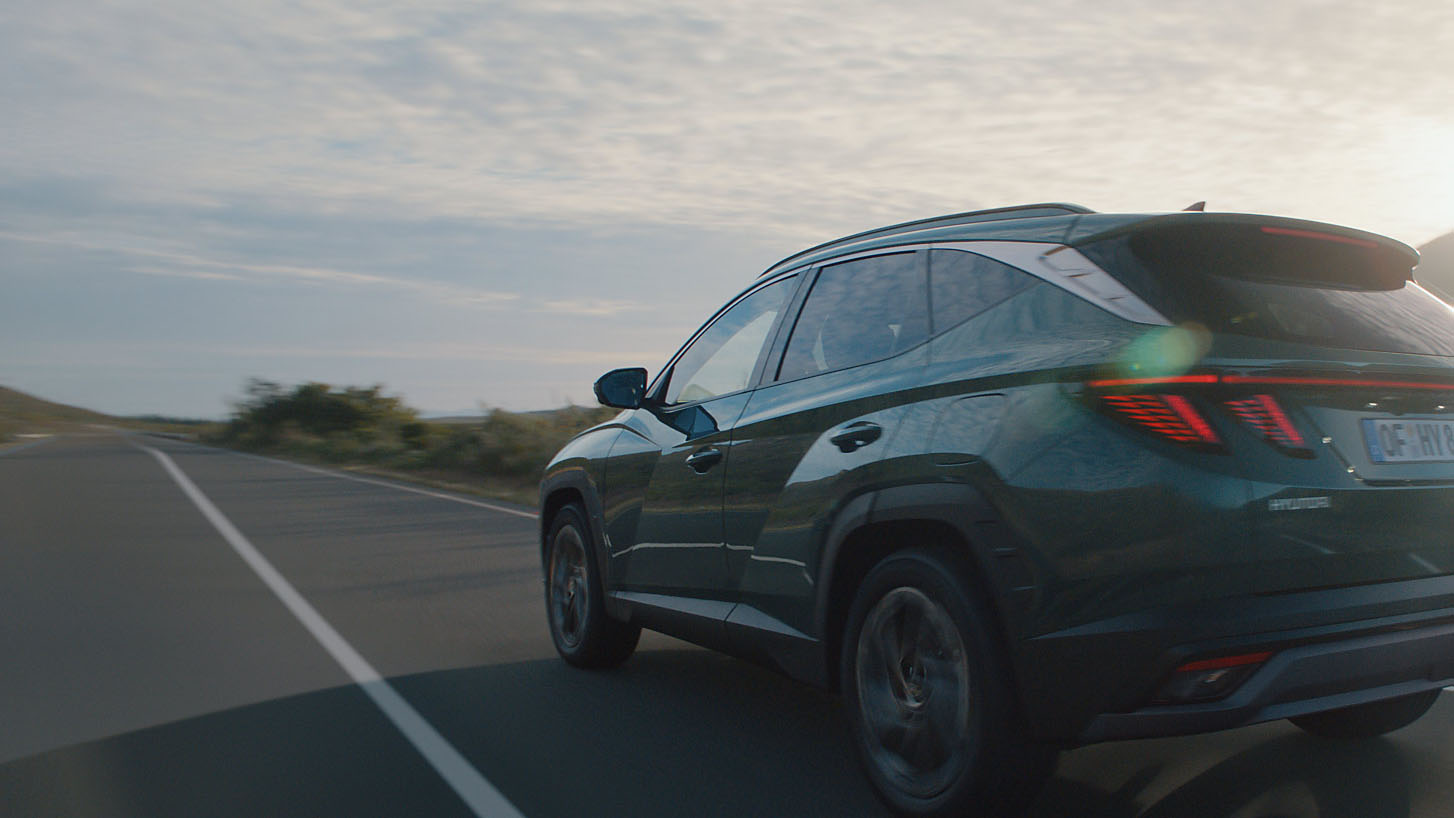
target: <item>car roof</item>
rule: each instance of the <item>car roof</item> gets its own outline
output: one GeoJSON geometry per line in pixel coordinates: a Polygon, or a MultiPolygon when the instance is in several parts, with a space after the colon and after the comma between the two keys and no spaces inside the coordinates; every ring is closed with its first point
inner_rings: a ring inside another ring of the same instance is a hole
{"type": "Polygon", "coordinates": [[[912,243],[985,240],[1036,242],[1077,245],[1152,226],[1178,222],[1199,223],[1252,223],[1313,230],[1372,241],[1397,252],[1416,264],[1418,255],[1411,247],[1382,235],[1324,223],[1264,215],[1211,212],[1098,213],[1080,205],[1064,203],[1041,203],[947,215],[912,221],[858,233],[808,248],[775,263],[760,275],[765,276],[847,254],[912,243]]]}

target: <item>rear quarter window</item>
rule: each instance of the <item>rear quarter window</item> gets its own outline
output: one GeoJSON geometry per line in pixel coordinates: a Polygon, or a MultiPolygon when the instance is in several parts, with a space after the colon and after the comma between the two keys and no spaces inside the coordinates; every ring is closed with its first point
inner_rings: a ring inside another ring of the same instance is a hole
{"type": "Polygon", "coordinates": [[[930,297],[934,332],[942,332],[1034,285],[1038,280],[1022,271],[996,260],[965,251],[937,249],[930,251],[930,297]]]}
{"type": "Polygon", "coordinates": [[[932,364],[965,364],[968,368],[961,374],[978,376],[1037,368],[1101,362],[1109,354],[1142,335],[1147,327],[1124,320],[1057,287],[1038,283],[941,333],[929,344],[932,364]]]}

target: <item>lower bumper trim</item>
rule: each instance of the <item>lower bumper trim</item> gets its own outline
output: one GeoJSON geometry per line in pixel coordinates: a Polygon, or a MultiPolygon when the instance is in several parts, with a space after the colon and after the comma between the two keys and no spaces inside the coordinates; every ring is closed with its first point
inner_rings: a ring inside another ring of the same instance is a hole
{"type": "Polygon", "coordinates": [[[1082,743],[1206,732],[1336,709],[1454,685],[1454,623],[1402,631],[1388,632],[1345,640],[1304,645],[1279,652],[1226,700],[1201,704],[1154,706],[1123,713],[1104,713],[1094,718],[1081,736],[1082,743]]]}

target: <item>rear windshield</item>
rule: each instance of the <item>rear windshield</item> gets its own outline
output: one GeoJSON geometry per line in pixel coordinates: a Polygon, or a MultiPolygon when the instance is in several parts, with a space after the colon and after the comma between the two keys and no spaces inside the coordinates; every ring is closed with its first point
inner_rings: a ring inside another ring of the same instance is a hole
{"type": "Polygon", "coordinates": [[[1293,231],[1267,232],[1243,225],[1224,227],[1156,229],[1084,245],[1077,248],[1173,322],[1196,321],[1216,332],[1342,348],[1431,355],[1454,356],[1454,309],[1408,279],[1410,264],[1400,253],[1364,242],[1300,235],[1293,231]]]}

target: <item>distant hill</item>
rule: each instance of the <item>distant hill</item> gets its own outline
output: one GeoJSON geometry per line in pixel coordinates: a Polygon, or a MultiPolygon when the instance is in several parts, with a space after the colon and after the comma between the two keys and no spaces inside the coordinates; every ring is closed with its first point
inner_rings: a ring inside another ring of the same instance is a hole
{"type": "Polygon", "coordinates": [[[89,410],[44,400],[10,388],[0,386],[0,419],[15,422],[43,422],[54,421],[78,423],[113,423],[117,420],[110,416],[89,410]]]}
{"type": "Polygon", "coordinates": [[[1421,262],[1414,272],[1415,280],[1436,292],[1447,300],[1454,302],[1454,231],[1433,240],[1418,248],[1421,255],[1421,262]]]}
{"type": "Polygon", "coordinates": [[[78,425],[115,425],[116,419],[103,414],[80,408],[48,401],[0,385],[0,443],[22,434],[52,434],[73,428],[78,425]]]}

